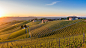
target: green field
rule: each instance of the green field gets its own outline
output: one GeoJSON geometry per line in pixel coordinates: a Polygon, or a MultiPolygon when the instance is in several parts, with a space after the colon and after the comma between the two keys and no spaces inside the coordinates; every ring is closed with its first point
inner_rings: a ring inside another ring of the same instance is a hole
{"type": "Polygon", "coordinates": [[[78,20],[69,21],[65,20],[60,20],[50,21],[46,23],[41,23],[41,21],[32,22],[28,20],[29,21],[19,21],[8,23],[2,24],[4,25],[0,27],[0,43],[1,41],[0,46],[2,48],[14,48],[12,47],[16,48],[14,47],[19,48],[60,48],[58,47],[63,48],[70,48],[68,47],[72,48],[75,47],[73,48],[83,47],[81,48],[85,47],[86,42],[85,40],[84,43],[83,44],[83,40],[84,40],[86,39],[86,37],[84,37],[84,39],[83,38],[83,32],[86,36],[85,31],[86,33],[86,22],[82,19],[78,20]],[[25,23],[28,27],[29,25],[29,31],[28,28],[24,29],[19,28],[22,26],[20,25],[25,25],[25,23]],[[26,31],[27,29],[27,33],[26,31]],[[30,35],[29,33],[30,31],[30,35]],[[30,37],[31,35],[31,39],[30,37]],[[10,27],[7,27],[8,26],[10,27]]]}

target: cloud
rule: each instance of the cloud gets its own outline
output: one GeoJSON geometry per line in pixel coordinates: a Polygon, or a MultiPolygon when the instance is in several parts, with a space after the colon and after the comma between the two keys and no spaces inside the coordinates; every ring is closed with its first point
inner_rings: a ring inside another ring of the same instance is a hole
{"type": "Polygon", "coordinates": [[[53,5],[57,3],[58,2],[59,2],[61,1],[58,1],[54,2],[50,3],[52,4],[45,4],[48,5],[53,5]]]}

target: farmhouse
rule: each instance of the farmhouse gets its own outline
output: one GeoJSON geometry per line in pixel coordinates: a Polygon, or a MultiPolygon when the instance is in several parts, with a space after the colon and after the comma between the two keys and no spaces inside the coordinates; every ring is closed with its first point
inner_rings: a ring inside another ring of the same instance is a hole
{"type": "Polygon", "coordinates": [[[33,20],[33,22],[36,22],[36,20],[33,20]]]}
{"type": "Polygon", "coordinates": [[[48,20],[42,20],[42,23],[44,23],[48,22],[48,20]]]}
{"type": "Polygon", "coordinates": [[[69,16],[69,20],[77,20],[78,18],[79,17],[73,16],[69,16]]]}

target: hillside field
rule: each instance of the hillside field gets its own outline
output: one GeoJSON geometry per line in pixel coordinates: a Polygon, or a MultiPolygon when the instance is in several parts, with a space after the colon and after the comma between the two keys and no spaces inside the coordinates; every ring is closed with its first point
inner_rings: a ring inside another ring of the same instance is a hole
{"type": "Polygon", "coordinates": [[[86,24],[85,19],[81,19],[77,20],[70,21],[66,20],[58,20],[50,21],[46,23],[40,23],[42,22],[37,20],[36,22],[33,22],[29,20],[25,21],[27,20],[19,21],[14,21],[10,22],[0,25],[0,48],[16,48],[14,47],[19,48],[83,48],[83,47],[85,48],[86,46],[85,47],[86,41],[86,24]],[[21,26],[25,25],[30,26],[24,29],[21,28],[21,26]]]}

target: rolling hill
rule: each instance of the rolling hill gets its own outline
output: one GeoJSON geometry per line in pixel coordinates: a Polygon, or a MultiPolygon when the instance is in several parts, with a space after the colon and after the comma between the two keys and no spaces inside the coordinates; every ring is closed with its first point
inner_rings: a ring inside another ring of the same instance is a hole
{"type": "MultiPolygon", "coordinates": [[[[5,41],[5,39],[1,41],[0,46],[2,48],[10,48],[14,47],[19,48],[17,47],[22,48],[41,48],[39,47],[46,48],[59,48],[59,45],[60,47],[61,48],[70,48],[68,47],[72,48],[75,47],[75,48],[79,47],[83,47],[84,46],[85,48],[85,42],[83,45],[83,33],[85,33],[86,31],[86,22],[85,22],[82,20],[77,20],[71,21],[59,20],[61,21],[55,20],[57,21],[52,21],[45,23],[38,24],[40,23],[40,21],[34,22],[30,22],[25,24],[31,27],[29,27],[29,31],[28,30],[28,28],[26,28],[28,32],[27,33],[25,33],[25,29],[16,31],[17,32],[12,32],[9,37],[9,39],[6,39],[5,41]],[[31,33],[31,38],[29,38],[29,32],[31,33]],[[60,41],[60,45],[59,44],[60,41]]],[[[8,35],[9,34],[6,35],[7,37],[8,35]]],[[[3,34],[4,35],[5,37],[5,34],[3,34]]]]}

